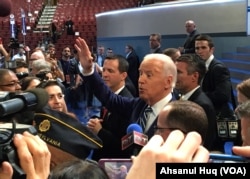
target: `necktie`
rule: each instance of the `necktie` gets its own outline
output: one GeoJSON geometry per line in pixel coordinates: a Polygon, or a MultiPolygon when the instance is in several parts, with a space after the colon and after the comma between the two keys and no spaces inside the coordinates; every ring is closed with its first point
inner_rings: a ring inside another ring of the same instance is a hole
{"type": "Polygon", "coordinates": [[[140,124],[144,132],[147,122],[147,121],[149,118],[151,111],[152,113],[152,109],[149,105],[144,111],[142,116],[140,120],[140,124]]]}

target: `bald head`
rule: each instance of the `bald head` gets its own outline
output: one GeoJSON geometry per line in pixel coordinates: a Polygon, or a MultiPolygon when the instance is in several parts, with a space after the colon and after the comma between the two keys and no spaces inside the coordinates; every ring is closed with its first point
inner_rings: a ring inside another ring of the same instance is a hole
{"type": "Polygon", "coordinates": [[[185,26],[187,34],[188,33],[192,33],[195,29],[196,31],[196,25],[194,21],[193,20],[189,20],[185,22],[185,26]]]}
{"type": "Polygon", "coordinates": [[[32,61],[41,59],[45,60],[45,56],[42,51],[38,50],[40,51],[36,51],[31,54],[30,59],[32,61]]]}

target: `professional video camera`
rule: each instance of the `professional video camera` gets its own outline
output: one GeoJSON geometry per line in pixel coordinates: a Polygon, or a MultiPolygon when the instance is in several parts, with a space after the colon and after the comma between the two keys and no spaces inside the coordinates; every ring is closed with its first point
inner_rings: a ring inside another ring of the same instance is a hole
{"type": "Polygon", "coordinates": [[[18,72],[20,73],[16,73],[16,75],[18,78],[20,80],[30,75],[28,74],[30,73],[24,72],[18,72]]]}
{"type": "Polygon", "coordinates": [[[15,179],[19,179],[26,178],[26,175],[22,169],[21,169],[16,149],[13,143],[13,137],[15,133],[22,133],[25,131],[27,131],[34,135],[38,132],[36,130],[33,126],[29,125],[21,124],[16,124],[14,120],[13,121],[12,123],[1,123],[0,126],[0,163],[4,162],[2,161],[6,161],[8,162],[12,165],[14,173],[12,178],[15,179]]]}
{"type": "Polygon", "coordinates": [[[48,94],[45,90],[40,88],[35,88],[37,89],[32,89],[21,93],[7,92],[0,91],[0,122],[4,123],[0,123],[0,165],[4,161],[9,162],[12,166],[14,171],[13,175],[13,179],[18,179],[27,178],[20,166],[18,156],[15,147],[13,143],[13,137],[15,133],[22,133],[25,131],[27,131],[34,135],[37,133],[36,129],[32,125],[20,124],[15,122],[15,117],[14,117],[17,113],[30,111],[34,111],[38,110],[42,108],[47,104],[48,100],[48,94]],[[8,121],[7,123],[4,122],[8,121]]]}
{"type": "Polygon", "coordinates": [[[10,38],[10,43],[9,41],[8,47],[12,49],[16,49],[19,48],[20,45],[17,39],[14,38],[10,38]]]}
{"type": "Polygon", "coordinates": [[[46,76],[48,73],[52,73],[49,71],[43,71],[41,72],[37,73],[39,74],[34,75],[39,78],[41,81],[48,80],[48,77],[46,76]]]}

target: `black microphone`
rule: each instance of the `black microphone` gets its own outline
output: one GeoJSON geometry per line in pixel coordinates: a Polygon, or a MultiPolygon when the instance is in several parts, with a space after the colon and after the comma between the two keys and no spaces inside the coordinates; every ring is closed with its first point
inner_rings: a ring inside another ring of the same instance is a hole
{"type": "Polygon", "coordinates": [[[27,110],[34,111],[35,111],[44,107],[48,102],[48,94],[44,89],[40,88],[34,88],[15,95],[14,94],[13,98],[6,101],[4,101],[0,102],[0,117],[2,117],[19,112],[27,110]]]}
{"type": "Polygon", "coordinates": [[[121,140],[122,146],[122,150],[130,150],[132,151],[132,155],[136,155],[135,156],[139,153],[142,148],[148,141],[148,136],[142,133],[142,129],[140,125],[136,124],[130,124],[127,129],[127,135],[123,136],[121,140]]]}

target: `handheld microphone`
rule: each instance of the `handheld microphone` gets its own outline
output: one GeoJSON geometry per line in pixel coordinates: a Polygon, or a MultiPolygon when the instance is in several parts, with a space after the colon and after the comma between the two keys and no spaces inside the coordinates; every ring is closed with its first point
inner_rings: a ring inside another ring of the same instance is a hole
{"type": "Polygon", "coordinates": [[[127,135],[123,136],[121,140],[122,146],[122,150],[132,150],[132,154],[136,156],[140,151],[143,146],[148,142],[148,136],[142,133],[142,127],[137,124],[130,124],[127,129],[127,135]]]}
{"type": "Polygon", "coordinates": [[[19,112],[26,110],[29,110],[34,111],[43,108],[48,102],[48,94],[44,89],[40,88],[35,88],[26,91],[22,93],[16,94],[12,99],[5,101],[0,102],[0,117],[2,117],[19,112]]]}

